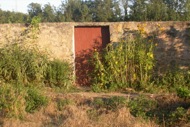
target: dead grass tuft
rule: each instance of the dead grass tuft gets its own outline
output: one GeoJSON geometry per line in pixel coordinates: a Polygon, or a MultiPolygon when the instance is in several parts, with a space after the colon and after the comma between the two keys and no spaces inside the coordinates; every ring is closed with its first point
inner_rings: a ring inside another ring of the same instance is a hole
{"type": "Polygon", "coordinates": [[[51,101],[47,107],[46,108],[32,114],[28,114],[24,119],[25,120],[13,120],[15,119],[9,120],[4,120],[2,127],[155,127],[159,126],[157,125],[153,122],[146,120],[146,121],[140,118],[134,117],[131,115],[129,109],[125,107],[112,111],[99,112],[99,109],[94,109],[90,106],[88,102],[93,98],[89,97],[70,95],[64,94],[66,95],[58,96],[52,96],[51,101]],[[56,101],[61,98],[62,99],[72,99],[73,103],[67,105],[60,111],[57,106],[56,101]],[[88,110],[93,110],[92,114],[94,118],[92,119],[89,114],[88,110]]]}

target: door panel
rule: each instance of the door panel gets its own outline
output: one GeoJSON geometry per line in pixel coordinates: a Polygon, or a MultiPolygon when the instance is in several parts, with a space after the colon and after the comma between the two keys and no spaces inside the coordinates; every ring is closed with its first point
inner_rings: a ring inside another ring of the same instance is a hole
{"type": "Polygon", "coordinates": [[[92,54],[95,49],[99,51],[107,45],[110,41],[109,27],[106,26],[102,27],[101,26],[97,27],[96,26],[92,27],[78,26],[80,27],[75,27],[75,66],[76,80],[76,84],[83,86],[84,85],[90,85],[89,78],[89,72],[93,69],[90,65],[88,61],[92,55],[92,54]]]}

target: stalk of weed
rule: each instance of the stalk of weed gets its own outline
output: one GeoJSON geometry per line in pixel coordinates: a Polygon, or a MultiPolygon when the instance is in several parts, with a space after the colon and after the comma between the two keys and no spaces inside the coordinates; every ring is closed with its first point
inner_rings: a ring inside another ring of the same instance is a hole
{"type": "Polygon", "coordinates": [[[34,51],[27,49],[29,50],[24,49],[20,46],[16,44],[15,44],[5,47],[1,48],[0,51],[0,74],[1,78],[2,78],[8,82],[14,81],[27,85],[28,82],[37,81],[41,81],[43,78],[43,74],[47,65],[47,61],[45,57],[34,51]]]}
{"type": "Polygon", "coordinates": [[[103,90],[115,90],[128,87],[139,89],[144,89],[148,85],[151,83],[152,73],[153,72],[154,60],[153,51],[154,47],[152,41],[151,42],[147,39],[140,34],[138,32],[134,40],[130,40],[122,41],[118,43],[110,43],[102,53],[96,52],[95,52],[93,57],[92,62],[94,69],[91,75],[92,82],[93,86],[94,91],[103,90]]]}
{"type": "Polygon", "coordinates": [[[46,69],[45,78],[49,85],[52,86],[56,86],[62,88],[69,89],[71,85],[72,81],[72,70],[68,62],[66,62],[59,60],[53,60],[55,61],[50,61],[48,64],[47,68],[46,69]]]}

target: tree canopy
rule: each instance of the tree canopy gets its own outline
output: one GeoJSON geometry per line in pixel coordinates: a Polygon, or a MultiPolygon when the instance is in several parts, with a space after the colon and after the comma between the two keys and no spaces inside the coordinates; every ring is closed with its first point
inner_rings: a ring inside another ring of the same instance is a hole
{"type": "Polygon", "coordinates": [[[27,6],[28,8],[28,14],[20,13],[18,12],[4,11],[0,9],[0,23],[25,23],[31,21],[32,18],[36,16],[40,18],[42,22],[106,22],[129,21],[190,21],[190,0],[64,0],[61,5],[57,7],[53,6],[49,3],[42,5],[38,3],[31,3],[27,6]]]}

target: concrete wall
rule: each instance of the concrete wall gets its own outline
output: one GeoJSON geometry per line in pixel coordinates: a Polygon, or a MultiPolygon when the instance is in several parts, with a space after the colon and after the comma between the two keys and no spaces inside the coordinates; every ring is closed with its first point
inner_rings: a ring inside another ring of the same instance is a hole
{"type": "MultiPolygon", "coordinates": [[[[51,59],[52,58],[65,59],[71,62],[75,61],[74,60],[74,26],[109,26],[110,30],[110,38],[111,42],[117,42],[122,38],[120,37],[125,37],[132,33],[133,31],[138,30],[138,26],[144,26],[144,30],[149,34],[156,32],[158,32],[158,27],[163,32],[159,32],[158,36],[156,37],[158,46],[156,47],[155,54],[159,66],[168,66],[171,64],[176,64],[181,66],[182,68],[188,66],[190,63],[190,22],[124,22],[106,23],[100,22],[102,23],[44,23],[40,24],[40,31],[37,39],[35,43],[42,52],[48,52],[51,59]]],[[[20,35],[27,27],[23,24],[0,24],[0,44],[6,42],[6,43],[11,42],[15,39],[19,37],[20,35]]]]}

